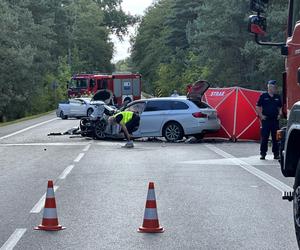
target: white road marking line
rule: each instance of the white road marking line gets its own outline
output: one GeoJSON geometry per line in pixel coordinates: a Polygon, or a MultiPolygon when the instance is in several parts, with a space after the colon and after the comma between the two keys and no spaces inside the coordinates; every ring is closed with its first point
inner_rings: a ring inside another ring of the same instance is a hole
{"type": "Polygon", "coordinates": [[[20,229],[16,229],[14,232],[4,244],[0,249],[1,250],[11,250],[16,246],[18,242],[22,237],[27,230],[28,229],[22,228],[18,228],[20,229]]]}
{"type": "Polygon", "coordinates": [[[22,143],[6,144],[0,144],[0,147],[18,146],[83,146],[88,145],[85,143],[77,142],[75,143],[22,143]]]}
{"type": "Polygon", "coordinates": [[[38,127],[51,122],[59,119],[57,118],[55,118],[53,119],[39,123],[28,127],[23,129],[7,135],[5,136],[0,137],[0,140],[2,140],[13,136],[24,132],[31,129],[38,127]]]}
{"type": "Polygon", "coordinates": [[[76,158],[74,161],[75,162],[79,162],[85,154],[86,153],[80,153],[76,158]]]}
{"type": "MultiPolygon", "coordinates": [[[[46,197],[46,192],[41,198],[35,205],[30,212],[31,213],[40,213],[40,212],[42,209],[44,205],[46,197]]],[[[54,192],[56,192],[56,190],[60,187],[58,186],[54,186],[54,192]]]]}
{"type": "Polygon", "coordinates": [[[71,172],[74,167],[74,165],[71,165],[67,167],[62,173],[59,177],[59,179],[65,179],[70,172],[71,172]]]}
{"type": "Polygon", "coordinates": [[[260,170],[259,170],[246,162],[245,162],[222,150],[212,145],[204,145],[211,150],[227,159],[231,159],[229,160],[235,165],[239,166],[250,173],[256,176],[265,182],[269,184],[278,190],[282,192],[287,191],[293,191],[293,189],[289,186],[280,181],[273,177],[260,170]]]}
{"type": "MultiPolygon", "coordinates": [[[[220,159],[211,159],[199,160],[185,161],[179,162],[183,164],[203,165],[232,165],[232,163],[231,159],[227,158],[226,159],[222,158],[220,159]]],[[[259,166],[257,165],[268,166],[278,166],[278,162],[274,160],[269,160],[263,161],[259,159],[260,155],[255,155],[257,156],[252,156],[248,157],[236,158],[238,159],[252,165],[259,166]]]]}
{"type": "Polygon", "coordinates": [[[91,144],[88,144],[83,150],[83,152],[87,152],[91,146],[91,144]]]}

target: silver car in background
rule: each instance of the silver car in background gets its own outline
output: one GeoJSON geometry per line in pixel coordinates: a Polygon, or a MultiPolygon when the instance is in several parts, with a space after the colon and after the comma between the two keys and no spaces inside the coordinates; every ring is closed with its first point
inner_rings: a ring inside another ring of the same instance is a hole
{"type": "Polygon", "coordinates": [[[94,112],[94,108],[91,104],[91,98],[75,98],[73,99],[69,99],[68,101],[64,102],[60,102],[56,111],[57,116],[62,118],[63,119],[67,119],[71,117],[79,118],[89,116],[94,112]]]}

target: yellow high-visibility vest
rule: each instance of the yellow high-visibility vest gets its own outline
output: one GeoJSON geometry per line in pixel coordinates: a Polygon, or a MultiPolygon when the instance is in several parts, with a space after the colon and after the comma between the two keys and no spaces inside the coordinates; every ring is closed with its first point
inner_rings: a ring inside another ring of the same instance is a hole
{"type": "Polygon", "coordinates": [[[120,114],[122,114],[123,117],[121,121],[119,122],[124,125],[132,119],[134,113],[130,111],[124,111],[119,113],[118,113],[115,115],[113,116],[115,117],[120,114]]]}

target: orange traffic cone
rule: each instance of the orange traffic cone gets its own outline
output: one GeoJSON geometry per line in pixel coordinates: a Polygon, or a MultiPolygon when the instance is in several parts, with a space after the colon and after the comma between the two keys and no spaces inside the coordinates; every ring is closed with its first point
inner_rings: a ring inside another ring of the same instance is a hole
{"type": "Polygon", "coordinates": [[[49,180],[47,190],[45,204],[43,215],[42,224],[34,228],[36,230],[55,231],[66,229],[60,225],[57,217],[56,204],[53,186],[53,181],[49,180]]]}
{"type": "Polygon", "coordinates": [[[158,218],[155,193],[154,187],[154,183],[153,182],[149,182],[149,186],[148,191],[146,204],[145,209],[143,224],[140,228],[139,226],[138,232],[145,233],[160,233],[164,232],[164,228],[160,227],[158,218]]]}

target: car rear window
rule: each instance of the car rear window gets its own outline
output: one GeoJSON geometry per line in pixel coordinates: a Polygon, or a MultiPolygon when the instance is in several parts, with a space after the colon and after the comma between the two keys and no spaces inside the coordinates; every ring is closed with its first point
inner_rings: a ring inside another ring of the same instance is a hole
{"type": "Polygon", "coordinates": [[[171,108],[171,102],[169,101],[160,100],[158,101],[151,101],[147,102],[146,108],[145,108],[144,112],[158,111],[165,110],[170,110],[171,108]]]}
{"type": "Polygon", "coordinates": [[[201,101],[191,100],[189,101],[193,102],[198,108],[211,108],[208,104],[201,101]]]}
{"type": "Polygon", "coordinates": [[[189,108],[189,106],[185,103],[181,101],[172,101],[172,106],[171,104],[172,110],[185,110],[189,108]]]}

